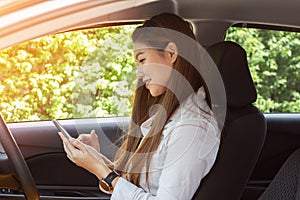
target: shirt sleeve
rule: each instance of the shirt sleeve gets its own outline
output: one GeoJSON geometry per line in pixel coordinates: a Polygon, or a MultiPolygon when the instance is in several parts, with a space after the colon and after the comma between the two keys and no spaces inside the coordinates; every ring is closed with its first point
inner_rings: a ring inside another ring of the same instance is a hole
{"type": "Polygon", "coordinates": [[[111,199],[114,200],[166,200],[164,199],[173,200],[190,200],[199,186],[202,178],[209,172],[215,160],[219,146],[219,139],[217,136],[216,130],[212,125],[208,125],[207,129],[205,130],[199,126],[189,125],[183,125],[178,127],[177,127],[169,134],[170,138],[167,142],[166,149],[167,152],[165,161],[159,181],[159,186],[156,195],[147,192],[131,183],[124,178],[120,178],[116,184],[111,199]]]}

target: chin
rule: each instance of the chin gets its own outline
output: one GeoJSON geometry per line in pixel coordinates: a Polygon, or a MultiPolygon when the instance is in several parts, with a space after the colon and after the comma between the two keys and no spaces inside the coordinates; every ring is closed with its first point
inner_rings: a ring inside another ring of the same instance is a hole
{"type": "Polygon", "coordinates": [[[160,94],[150,92],[150,93],[152,97],[156,97],[160,95],[160,94]]]}
{"type": "Polygon", "coordinates": [[[151,90],[150,88],[149,92],[150,91],[151,96],[156,97],[162,95],[165,91],[151,90]]]}
{"type": "Polygon", "coordinates": [[[166,90],[165,87],[163,87],[159,85],[154,84],[150,85],[150,84],[145,87],[149,90],[149,91],[151,95],[151,96],[156,97],[161,95],[165,93],[166,90]]]}

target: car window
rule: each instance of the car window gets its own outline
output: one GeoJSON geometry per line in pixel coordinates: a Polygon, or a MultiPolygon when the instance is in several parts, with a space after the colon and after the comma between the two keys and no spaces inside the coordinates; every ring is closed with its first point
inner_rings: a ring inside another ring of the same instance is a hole
{"type": "Polygon", "coordinates": [[[234,41],[241,45],[246,50],[250,69],[257,90],[258,96],[257,100],[255,104],[261,111],[266,113],[285,112],[300,112],[300,33],[296,32],[249,28],[231,27],[227,32],[225,40],[234,41]]]}
{"type": "Polygon", "coordinates": [[[136,69],[133,57],[131,35],[136,25],[127,25],[125,26],[119,26],[72,31],[43,37],[26,42],[0,51],[0,65],[1,69],[0,80],[0,93],[6,95],[0,95],[1,113],[8,122],[20,121],[47,120],[56,118],[60,119],[71,118],[119,116],[128,116],[131,110],[131,105],[136,75],[136,69]]]}

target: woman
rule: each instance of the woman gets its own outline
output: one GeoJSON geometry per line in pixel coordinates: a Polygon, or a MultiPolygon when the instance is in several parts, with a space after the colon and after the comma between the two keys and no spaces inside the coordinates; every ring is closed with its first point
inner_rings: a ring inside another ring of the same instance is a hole
{"type": "Polygon", "coordinates": [[[100,181],[100,189],[104,192],[112,194],[111,199],[126,199],[130,200],[139,199],[191,199],[200,184],[201,180],[210,170],[215,160],[219,146],[220,134],[217,123],[210,108],[208,94],[204,82],[195,65],[199,56],[197,49],[197,43],[190,23],[171,13],[164,13],[153,17],[135,30],[133,36],[135,58],[138,66],[138,80],[129,130],[115,157],[114,162],[111,162],[101,154],[97,136],[94,130],[89,134],[82,134],[76,139],[72,138],[68,140],[61,133],[60,136],[64,143],[65,150],[69,159],[79,166],[84,168],[98,177],[100,181]]]}

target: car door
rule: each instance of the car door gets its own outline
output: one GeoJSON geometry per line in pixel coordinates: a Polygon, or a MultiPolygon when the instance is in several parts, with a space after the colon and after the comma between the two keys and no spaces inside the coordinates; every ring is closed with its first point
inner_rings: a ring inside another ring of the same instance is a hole
{"type": "MultiPolygon", "coordinates": [[[[15,138],[26,160],[36,184],[36,185],[42,200],[46,195],[48,199],[57,199],[61,198],[66,199],[89,199],[109,199],[109,195],[104,194],[99,190],[97,178],[85,170],[72,163],[66,156],[60,139],[57,134],[57,130],[51,121],[37,121],[31,122],[9,123],[9,127],[15,138]]],[[[60,120],[62,124],[73,137],[77,137],[79,133],[87,133],[92,129],[96,130],[99,137],[99,141],[101,146],[101,152],[106,155],[109,159],[112,159],[117,148],[116,141],[128,123],[128,118],[122,117],[112,117],[110,118],[87,119],[73,120],[60,120]]],[[[16,191],[4,189],[1,192],[0,197],[4,198],[14,194],[15,197],[22,196],[16,191]]]]}

